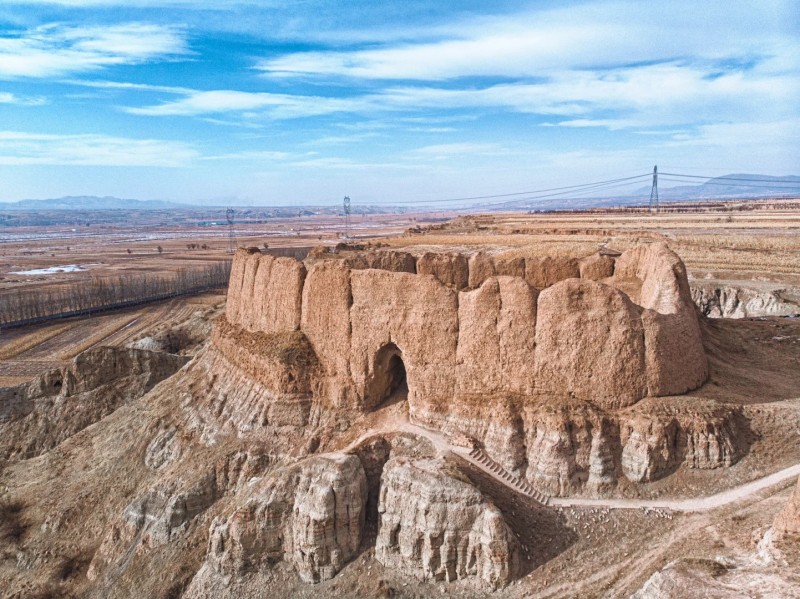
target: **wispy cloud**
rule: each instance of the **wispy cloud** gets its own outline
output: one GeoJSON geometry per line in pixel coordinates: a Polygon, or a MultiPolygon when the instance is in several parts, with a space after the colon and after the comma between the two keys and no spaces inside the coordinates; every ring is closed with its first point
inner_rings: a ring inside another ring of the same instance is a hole
{"type": "Polygon", "coordinates": [[[78,73],[115,65],[138,64],[158,59],[171,58],[188,53],[184,32],[178,27],[141,23],[130,23],[104,27],[86,27],[51,24],[24,31],[6,35],[0,39],[0,77],[24,78],[61,76],[78,73]]]}
{"type": "Polygon", "coordinates": [[[506,150],[495,144],[475,143],[460,143],[437,144],[420,147],[408,153],[414,157],[420,157],[442,159],[446,159],[454,156],[475,155],[479,155],[484,156],[506,154],[506,150]]]}
{"type": "Polygon", "coordinates": [[[62,135],[7,131],[0,131],[0,165],[67,165],[100,166],[165,167],[173,168],[187,166],[200,154],[186,143],[155,139],[136,139],[93,134],[62,135]]]}
{"type": "Polygon", "coordinates": [[[760,118],[766,110],[777,112],[790,112],[800,87],[796,78],[790,75],[765,75],[757,71],[748,73],[734,72],[711,78],[712,70],[672,63],[598,71],[558,72],[539,83],[504,83],[481,88],[460,89],[417,86],[390,88],[384,92],[383,103],[396,107],[453,109],[458,108],[504,109],[516,112],[568,118],[555,123],[571,127],[602,126],[611,129],[701,122],[718,119],[723,115],[734,115],[743,120],[760,118]]]}
{"type": "MultiPolygon", "coordinates": [[[[500,83],[486,86],[442,87],[427,85],[394,86],[345,97],[329,97],[232,90],[203,91],[131,84],[95,83],[100,87],[161,91],[182,97],[149,106],[123,108],[128,113],[149,116],[204,116],[234,113],[251,118],[290,119],[339,113],[372,114],[391,112],[409,114],[457,109],[504,111],[535,114],[547,117],[566,117],[549,124],[574,128],[587,127],[602,127],[613,130],[640,127],[664,126],[713,120],[727,114],[735,114],[743,120],[759,118],[767,106],[773,112],[791,111],[800,88],[796,76],[786,73],[764,73],[757,66],[746,71],[736,70],[720,74],[716,68],[671,62],[610,69],[553,72],[536,82],[500,83]]],[[[415,122],[413,116],[404,116],[396,122],[415,122]]],[[[420,116],[427,122],[437,122],[436,118],[420,116]]],[[[438,124],[448,121],[444,114],[438,124]]]]}
{"type": "Polygon", "coordinates": [[[202,160],[210,160],[214,161],[223,160],[252,161],[266,161],[270,162],[277,161],[285,161],[291,158],[297,158],[302,154],[280,151],[258,150],[251,151],[235,152],[223,154],[206,156],[202,157],[202,160]]]}
{"type": "Polygon", "coordinates": [[[193,91],[181,99],[151,106],[141,107],[125,107],[125,111],[132,114],[151,116],[193,116],[237,112],[241,113],[257,111],[256,115],[261,114],[278,119],[314,116],[342,112],[354,112],[366,108],[371,101],[367,98],[337,98],[229,90],[215,90],[211,91],[193,91]]]}
{"type": "Polygon", "coordinates": [[[26,106],[40,106],[46,104],[47,102],[46,98],[36,97],[21,97],[9,92],[0,92],[0,104],[10,104],[26,106]]]}
{"type": "Polygon", "coordinates": [[[104,80],[80,79],[66,79],[61,83],[78,86],[100,89],[126,91],[140,91],[181,95],[187,95],[195,92],[195,90],[183,87],[124,82],[104,80]]]}
{"type": "Polygon", "coordinates": [[[781,15],[791,16],[796,9],[792,2],[774,1],[765,3],[758,15],[774,15],[780,20],[754,18],[754,9],[746,3],[728,2],[706,2],[701,12],[690,2],[678,1],[641,9],[639,2],[612,1],[575,4],[566,3],[555,9],[521,10],[513,14],[466,19],[439,32],[438,39],[392,43],[361,49],[298,52],[260,60],[256,67],[269,77],[344,77],[357,79],[412,80],[434,81],[470,77],[536,78],[558,70],[579,70],[627,66],[632,62],[643,63],[663,62],[689,56],[696,60],[745,59],[751,56],[788,56],[786,44],[797,45],[788,22],[780,23],[781,15]],[[724,35],[708,35],[709,21],[724,29],[724,35]],[[692,20],[685,16],[691,10],[702,14],[692,20]]]}

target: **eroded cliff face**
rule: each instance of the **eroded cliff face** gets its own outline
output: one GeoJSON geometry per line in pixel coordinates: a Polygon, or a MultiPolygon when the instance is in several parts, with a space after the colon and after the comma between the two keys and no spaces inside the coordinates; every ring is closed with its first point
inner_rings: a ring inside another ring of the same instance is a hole
{"type": "Polygon", "coordinates": [[[489,502],[466,480],[449,475],[442,460],[393,458],[384,467],[379,505],[380,523],[375,549],[376,559],[385,565],[424,579],[444,581],[471,578],[494,589],[505,586],[518,575],[519,563],[518,541],[506,523],[501,512],[489,502]]]}
{"type": "Polygon", "coordinates": [[[625,410],[603,410],[590,403],[575,399],[559,397],[530,402],[523,397],[511,396],[489,403],[479,396],[471,396],[469,403],[463,401],[456,410],[451,403],[449,411],[417,413],[418,419],[450,435],[466,435],[481,442],[488,455],[512,474],[526,479],[541,491],[558,497],[578,493],[602,494],[613,489],[624,479],[639,484],[662,479],[681,467],[696,469],[712,469],[732,466],[745,455],[748,445],[748,425],[739,408],[707,400],[672,398],[652,398],[625,410]]]}
{"type": "Polygon", "coordinates": [[[714,469],[734,465],[747,451],[747,433],[745,420],[740,408],[712,402],[691,401],[676,399],[672,401],[650,400],[629,410],[622,416],[621,425],[622,460],[621,464],[624,475],[633,482],[650,482],[664,477],[682,465],[696,469],[714,469]]]}
{"type": "MultiPolygon", "coordinates": [[[[699,468],[730,465],[738,459],[736,426],[722,418],[706,427],[681,425],[672,415],[623,417],[619,411],[649,397],[680,394],[701,385],[708,373],[698,320],[683,263],[663,242],[636,247],[616,257],[606,252],[581,259],[479,252],[472,255],[427,252],[418,257],[406,252],[369,250],[308,265],[239,250],[232,275],[228,314],[215,328],[213,349],[261,384],[285,414],[298,413],[295,423],[308,423],[321,413],[359,413],[377,408],[401,378],[406,385],[410,419],[425,426],[472,437],[483,443],[488,453],[508,470],[558,495],[583,490],[598,492],[614,486],[622,476],[637,482],[656,480],[680,465],[699,468]],[[403,366],[390,373],[390,360],[403,366]]],[[[262,417],[254,415],[248,419],[255,427],[262,417]]]]}
{"type": "Polygon", "coordinates": [[[111,413],[120,406],[145,394],[157,383],[170,376],[188,362],[188,358],[164,353],[144,350],[101,347],[81,353],[67,366],[44,373],[29,383],[0,389],[0,458],[8,460],[27,459],[41,454],[55,447],[61,442],[111,413]]]}
{"type": "Polygon", "coordinates": [[[206,561],[189,590],[188,596],[205,597],[204,590],[217,577],[241,576],[271,567],[282,560],[292,565],[302,580],[313,583],[332,578],[353,556],[359,547],[364,524],[364,512],[367,496],[367,484],[364,471],[357,457],[343,454],[327,454],[307,459],[296,466],[279,470],[260,481],[247,491],[245,503],[231,514],[216,519],[212,524],[206,561]]]}
{"type": "Polygon", "coordinates": [[[750,282],[744,282],[734,285],[728,283],[700,280],[693,280],[691,288],[691,296],[701,312],[710,318],[740,318],[774,316],[786,316],[800,314],[800,287],[770,285],[765,283],[757,284],[750,282]]]}

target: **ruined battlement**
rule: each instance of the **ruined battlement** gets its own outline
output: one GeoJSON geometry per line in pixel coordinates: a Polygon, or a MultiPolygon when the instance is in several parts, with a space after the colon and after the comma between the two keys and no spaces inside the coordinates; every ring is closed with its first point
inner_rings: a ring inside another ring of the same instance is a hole
{"type": "Polygon", "coordinates": [[[446,406],[474,403],[477,398],[504,397],[565,396],[586,401],[601,409],[616,409],[634,404],[644,397],[680,394],[698,387],[707,379],[707,363],[683,262],[662,242],[635,247],[617,256],[597,254],[582,259],[558,257],[450,253],[379,251],[350,252],[306,262],[240,249],[235,256],[230,283],[225,327],[219,325],[214,342],[221,349],[237,346],[229,338],[238,331],[280,343],[291,332],[306,338],[315,364],[308,386],[323,405],[343,409],[370,410],[381,403],[402,378],[407,384],[411,417],[427,423],[446,406]]]}

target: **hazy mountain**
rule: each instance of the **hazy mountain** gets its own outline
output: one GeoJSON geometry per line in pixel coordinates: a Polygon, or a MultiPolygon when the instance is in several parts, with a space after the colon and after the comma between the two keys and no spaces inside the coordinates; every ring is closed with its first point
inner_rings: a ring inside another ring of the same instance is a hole
{"type": "MultiPolygon", "coordinates": [[[[785,176],[777,177],[754,174],[738,173],[710,179],[704,182],[693,185],[685,185],[669,187],[675,183],[661,182],[666,176],[662,176],[659,182],[659,199],[664,200],[691,200],[720,198],[753,197],[778,197],[784,195],[795,195],[800,194],[800,176],[785,176]]],[[[651,186],[638,189],[636,195],[649,197],[651,186]]]]}
{"type": "Polygon", "coordinates": [[[124,199],[108,196],[104,197],[90,196],[69,196],[55,199],[27,200],[12,202],[0,202],[0,210],[112,210],[116,209],[133,210],[156,210],[184,208],[193,208],[191,205],[159,200],[146,200],[124,199]]]}
{"type": "MultiPolygon", "coordinates": [[[[716,199],[751,198],[793,196],[800,196],[800,176],[783,176],[779,177],[741,173],[725,175],[699,182],[695,185],[690,184],[671,187],[674,183],[669,181],[669,177],[660,174],[659,183],[659,201],[690,201],[716,199]]],[[[495,204],[485,208],[496,210],[518,210],[522,209],[543,210],[582,209],[595,207],[614,206],[646,205],[649,201],[651,185],[629,192],[616,195],[570,198],[566,196],[538,199],[523,199],[495,204]]],[[[480,205],[476,204],[473,209],[481,209],[480,205]]]]}

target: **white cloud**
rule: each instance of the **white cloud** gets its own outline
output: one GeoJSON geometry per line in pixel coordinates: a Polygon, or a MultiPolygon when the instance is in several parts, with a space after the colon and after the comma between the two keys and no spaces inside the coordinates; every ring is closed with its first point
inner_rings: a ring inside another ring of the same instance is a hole
{"type": "Polygon", "coordinates": [[[299,52],[261,60],[256,67],[266,75],[274,77],[311,76],[398,80],[439,80],[479,76],[522,78],[542,76],[553,70],[616,67],[637,63],[667,61],[686,56],[705,61],[758,57],[774,57],[775,63],[798,68],[797,42],[789,24],[796,8],[791,1],[762,2],[758,7],[734,0],[729,2],[705,2],[701,10],[692,2],[676,1],[648,7],[645,11],[638,2],[594,2],[543,10],[530,10],[508,15],[476,18],[454,24],[447,30],[438,30],[438,39],[409,43],[386,44],[366,49],[299,52]]]}
{"type": "Polygon", "coordinates": [[[257,150],[251,151],[236,152],[202,157],[202,160],[214,160],[212,161],[223,160],[250,161],[265,161],[269,162],[278,161],[283,161],[300,156],[299,154],[281,151],[257,150]]]}
{"type": "MultiPolygon", "coordinates": [[[[246,111],[260,111],[273,118],[293,118],[329,114],[339,112],[353,112],[366,107],[370,102],[366,99],[350,99],[280,94],[247,92],[232,90],[214,90],[212,91],[193,91],[181,99],[147,107],[128,107],[124,110],[132,114],[151,116],[190,116],[239,112],[247,115],[246,111]]],[[[258,116],[260,112],[255,112],[250,116],[258,116]]]]}
{"type": "Polygon", "coordinates": [[[712,78],[708,70],[676,64],[663,64],[601,71],[572,71],[555,73],[542,83],[505,83],[477,89],[449,89],[429,87],[411,87],[391,88],[384,92],[383,102],[396,108],[462,108],[505,109],[517,112],[569,117],[558,124],[571,127],[602,126],[612,129],[713,121],[731,114],[742,120],[749,118],[763,119],[764,113],[791,114],[795,111],[796,99],[800,86],[796,78],[788,75],[764,76],[757,72],[746,74],[736,72],[712,78]]]}
{"type": "Polygon", "coordinates": [[[38,106],[46,104],[47,102],[46,98],[36,97],[21,97],[9,92],[0,92],[0,104],[10,104],[28,106],[38,106]]]}
{"type": "Polygon", "coordinates": [[[101,89],[105,89],[127,91],[145,91],[157,93],[164,93],[180,95],[187,95],[195,92],[193,89],[181,87],[123,82],[99,80],[90,80],[70,79],[62,81],[64,83],[79,86],[101,89]]]}
{"type": "MultiPolygon", "coordinates": [[[[792,74],[764,73],[757,67],[745,72],[736,71],[722,74],[713,69],[673,62],[616,69],[557,71],[537,82],[518,82],[460,88],[424,86],[391,87],[354,96],[338,98],[230,90],[203,91],[132,84],[92,83],[97,86],[141,89],[183,96],[157,105],[124,108],[128,113],[149,116],[194,116],[236,113],[243,122],[256,122],[261,118],[288,119],[339,113],[374,114],[389,112],[404,113],[461,109],[486,112],[499,110],[564,118],[551,124],[568,127],[602,127],[613,130],[629,128],[649,128],[713,122],[733,117],[738,120],[772,120],[795,112],[800,80],[792,74]]],[[[448,120],[445,115],[440,122],[434,117],[425,117],[426,122],[442,124],[448,120]]],[[[404,116],[394,122],[415,122],[414,117],[404,116]]]]}
{"type": "Polygon", "coordinates": [[[154,139],[136,139],[93,134],[58,135],[8,131],[0,131],[0,165],[66,165],[99,166],[166,167],[180,167],[187,166],[198,156],[198,152],[185,143],[154,139]]]}
{"type": "Polygon", "coordinates": [[[0,38],[0,77],[47,77],[78,73],[115,65],[136,64],[183,55],[188,51],[182,31],[178,28],[144,23],[130,23],[104,27],[85,27],[51,24],[0,38]]]}
{"type": "Polygon", "coordinates": [[[800,118],[794,118],[776,121],[750,122],[720,123],[700,126],[695,134],[682,132],[672,135],[671,140],[664,143],[664,147],[685,147],[690,146],[713,147],[731,147],[744,145],[750,147],[768,145],[775,147],[791,147],[800,137],[800,118]]]}
{"type": "Polygon", "coordinates": [[[456,156],[469,156],[478,155],[482,156],[507,154],[508,152],[495,144],[479,143],[461,142],[459,143],[437,144],[420,147],[409,153],[413,156],[440,159],[447,159],[456,156]]]}

